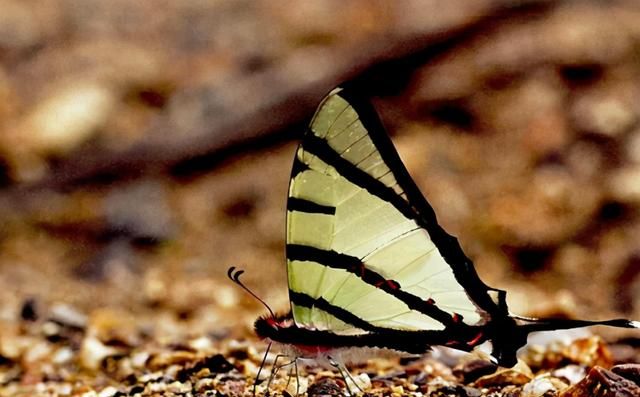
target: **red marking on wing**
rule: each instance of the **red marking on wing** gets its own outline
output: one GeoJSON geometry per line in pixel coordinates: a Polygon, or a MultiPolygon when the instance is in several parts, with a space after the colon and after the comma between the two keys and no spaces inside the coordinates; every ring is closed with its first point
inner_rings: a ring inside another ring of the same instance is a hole
{"type": "Polygon", "coordinates": [[[425,299],[425,303],[430,305],[434,305],[435,304],[435,300],[431,298],[430,298],[426,300],[425,299]]]}
{"type": "Polygon", "coordinates": [[[462,316],[457,313],[454,313],[452,317],[452,321],[455,323],[460,323],[462,319],[462,316]]]}
{"type": "Polygon", "coordinates": [[[360,263],[356,265],[352,265],[350,268],[350,271],[359,276],[359,277],[364,279],[366,271],[366,269],[364,263],[360,263]]]}
{"type": "Polygon", "coordinates": [[[400,288],[400,284],[393,280],[383,280],[378,282],[374,285],[378,288],[382,288],[381,287],[385,286],[389,289],[394,290],[396,290],[400,288]]]}
{"type": "Polygon", "coordinates": [[[483,335],[483,332],[481,331],[471,340],[467,342],[467,345],[470,346],[475,346],[481,339],[483,335]]]}

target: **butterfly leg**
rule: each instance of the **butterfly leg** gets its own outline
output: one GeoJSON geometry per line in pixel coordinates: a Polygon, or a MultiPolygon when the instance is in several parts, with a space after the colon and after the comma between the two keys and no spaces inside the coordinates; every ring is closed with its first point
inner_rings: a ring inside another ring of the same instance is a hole
{"type": "Polygon", "coordinates": [[[289,371],[287,375],[287,382],[284,389],[287,389],[294,373],[296,377],[296,396],[299,396],[299,392],[300,382],[298,374],[298,370],[297,361],[299,357],[295,357],[290,361],[283,364],[278,365],[277,362],[279,358],[286,357],[290,356],[282,354],[275,357],[272,374],[268,382],[267,389],[268,390],[270,389],[270,385],[275,377],[278,371],[283,368],[288,366],[290,367],[289,371]]]}
{"type": "Polygon", "coordinates": [[[285,385],[285,389],[288,389],[288,387],[291,381],[291,379],[293,375],[293,367],[294,369],[293,365],[289,370],[287,376],[287,383],[285,385]]]}
{"type": "Polygon", "coordinates": [[[298,357],[295,357],[292,361],[288,363],[281,366],[282,367],[289,365],[291,365],[291,367],[289,371],[288,376],[287,382],[285,386],[285,389],[287,389],[290,383],[292,377],[295,375],[296,383],[296,391],[295,396],[298,397],[299,395],[300,382],[298,369],[298,365],[297,363],[298,357]]]}
{"type": "Polygon", "coordinates": [[[333,358],[329,356],[328,358],[330,365],[337,369],[341,377],[344,382],[348,392],[350,396],[355,396],[355,394],[351,388],[348,380],[352,381],[351,382],[360,392],[365,393],[362,389],[351,375],[346,367],[342,364],[338,362],[333,358]]]}
{"type": "Polygon", "coordinates": [[[252,396],[255,397],[256,395],[256,389],[257,385],[261,382],[259,378],[263,368],[264,368],[265,362],[272,345],[272,343],[269,343],[266,350],[262,360],[255,379],[254,378],[254,382],[252,392],[252,396]]]}
{"type": "Polygon", "coordinates": [[[294,361],[294,368],[296,379],[296,397],[300,396],[299,395],[300,382],[299,377],[298,363],[297,362],[298,358],[296,356],[296,359],[294,361]]]}
{"type": "Polygon", "coordinates": [[[285,366],[291,364],[289,363],[282,365],[278,365],[278,360],[284,357],[289,357],[285,354],[279,354],[274,358],[274,362],[273,364],[271,373],[268,380],[266,388],[268,394],[269,393],[270,387],[270,386],[276,375],[279,370],[285,366]]]}

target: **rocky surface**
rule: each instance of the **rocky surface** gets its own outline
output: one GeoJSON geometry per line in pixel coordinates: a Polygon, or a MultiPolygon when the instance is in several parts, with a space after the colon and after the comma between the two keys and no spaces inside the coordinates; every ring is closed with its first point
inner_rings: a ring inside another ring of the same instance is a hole
{"type": "Polygon", "coordinates": [[[11,328],[3,327],[0,332],[0,389],[2,395],[29,396],[41,395],[74,396],[233,396],[248,395],[264,359],[264,364],[256,390],[261,395],[267,392],[286,395],[333,396],[364,389],[363,395],[420,396],[517,396],[526,397],[637,396],[640,389],[640,364],[611,365],[617,360],[603,341],[597,337],[530,346],[514,368],[502,368],[470,356],[454,359],[458,363],[450,366],[435,356],[404,358],[375,358],[351,367],[347,385],[337,371],[327,370],[308,362],[300,362],[298,374],[282,366],[270,383],[265,380],[271,376],[277,352],[271,352],[264,356],[266,344],[253,340],[238,340],[223,334],[203,333],[193,330],[188,320],[172,317],[158,319],[163,313],[157,312],[139,319],[124,311],[102,309],[85,314],[68,305],[42,306],[33,301],[26,301],[11,328]]]}

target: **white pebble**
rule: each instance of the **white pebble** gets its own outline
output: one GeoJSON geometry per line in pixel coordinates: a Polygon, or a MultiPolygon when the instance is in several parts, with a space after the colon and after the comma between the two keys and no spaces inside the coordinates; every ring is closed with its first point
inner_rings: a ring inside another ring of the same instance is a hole
{"type": "Polygon", "coordinates": [[[84,328],[87,323],[87,316],[74,308],[68,305],[64,304],[55,304],[51,309],[51,319],[63,324],[80,328],[84,328]]]}
{"type": "Polygon", "coordinates": [[[116,394],[118,391],[117,389],[111,386],[109,386],[103,389],[98,393],[98,397],[110,397],[116,394]]]}
{"type": "Polygon", "coordinates": [[[88,336],[83,341],[80,356],[81,361],[84,366],[89,369],[98,369],[103,359],[109,356],[116,354],[117,350],[111,347],[106,346],[94,337],[88,336]]]}
{"type": "Polygon", "coordinates": [[[115,105],[116,98],[112,90],[102,84],[84,81],[66,85],[55,92],[42,102],[37,105],[27,117],[23,129],[27,134],[34,148],[40,151],[51,153],[64,153],[70,151],[90,137],[107,119],[115,105]]]}
{"type": "Polygon", "coordinates": [[[555,388],[550,379],[546,377],[534,378],[531,382],[524,385],[522,390],[521,397],[542,397],[546,393],[550,391],[555,391],[555,388]]]}
{"type": "Polygon", "coordinates": [[[612,193],[615,198],[624,202],[640,202],[640,166],[633,167],[628,167],[620,169],[614,172],[608,179],[612,193]]]}
{"type": "Polygon", "coordinates": [[[189,346],[194,349],[197,350],[201,351],[206,350],[211,350],[213,346],[210,338],[203,336],[190,341],[188,342],[189,346]]]}
{"type": "Polygon", "coordinates": [[[52,358],[52,361],[57,364],[63,364],[69,362],[73,357],[73,352],[71,348],[67,347],[62,347],[58,349],[57,349],[54,354],[52,358]]]}
{"type": "Polygon", "coordinates": [[[145,365],[150,356],[148,352],[135,352],[131,357],[131,363],[134,368],[141,368],[145,367],[145,365]]]}

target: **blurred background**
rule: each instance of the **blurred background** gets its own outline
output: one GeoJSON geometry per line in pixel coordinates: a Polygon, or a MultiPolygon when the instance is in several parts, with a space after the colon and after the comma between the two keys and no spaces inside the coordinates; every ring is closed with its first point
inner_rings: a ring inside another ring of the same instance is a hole
{"type": "Polygon", "coordinates": [[[244,281],[275,308],[288,310],[284,254],[284,221],[287,186],[296,143],[323,95],[344,80],[358,79],[366,86],[411,174],[434,207],[444,228],[457,237],[487,284],[507,290],[512,311],[525,315],[555,315],[596,319],[614,316],[640,318],[640,8],[638,1],[468,0],[387,2],[334,0],[307,2],[224,0],[1,0],[0,9],[0,334],[13,335],[21,318],[51,315],[92,322],[123,323],[161,335],[249,335],[253,317],[265,310],[225,278],[229,265],[245,268],[244,281]]]}

